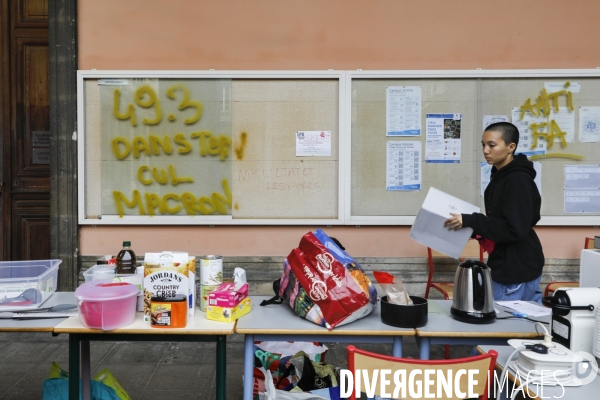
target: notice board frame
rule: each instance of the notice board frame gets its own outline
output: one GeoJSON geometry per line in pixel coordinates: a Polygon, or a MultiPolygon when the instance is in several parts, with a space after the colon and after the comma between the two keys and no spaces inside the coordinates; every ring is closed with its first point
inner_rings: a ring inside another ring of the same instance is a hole
{"type": "MultiPolygon", "coordinates": [[[[353,80],[364,79],[475,79],[498,78],[510,79],[543,78],[575,79],[580,78],[600,78],[600,69],[512,70],[434,70],[412,71],[389,70],[369,71],[365,70],[347,71],[193,71],[108,71],[82,70],[77,72],[78,108],[78,130],[73,138],[78,140],[78,196],[79,224],[84,225],[282,225],[313,225],[320,226],[349,225],[353,226],[368,225],[412,225],[416,215],[361,215],[352,213],[352,131],[352,94],[353,80]],[[105,216],[100,219],[91,217],[85,215],[85,161],[82,157],[85,153],[85,127],[84,79],[98,79],[121,78],[195,78],[218,79],[337,79],[339,83],[339,119],[338,191],[337,218],[323,219],[276,218],[270,219],[235,219],[230,216],[207,215],[190,217],[186,216],[131,216],[117,217],[105,216]]],[[[555,226],[600,226],[600,215],[543,215],[538,225],[555,226]]]]}
{"type": "MultiPolygon", "coordinates": [[[[408,70],[404,71],[392,70],[359,70],[346,72],[346,86],[349,90],[345,104],[347,108],[345,113],[351,120],[352,116],[353,81],[361,79],[387,80],[394,79],[402,80],[421,79],[487,79],[500,78],[504,79],[553,78],[567,80],[581,78],[600,78],[600,67],[596,69],[542,69],[508,70],[408,70]]],[[[412,225],[417,215],[362,215],[352,212],[352,166],[349,164],[345,185],[345,196],[347,200],[345,220],[347,225],[408,225],[412,225]]],[[[591,215],[542,215],[537,226],[600,226],[600,214],[591,215]]],[[[351,154],[352,148],[352,134],[349,134],[344,149],[351,154]]],[[[599,164],[583,160],[580,164],[599,164]]],[[[349,120],[346,125],[351,128],[353,122],[349,120]]],[[[480,138],[477,134],[473,140],[479,142],[480,138]]],[[[427,190],[429,186],[425,184],[423,190],[427,190]]],[[[574,163],[571,159],[565,164],[574,163]]],[[[424,140],[422,135],[421,139],[412,140],[424,140]]],[[[479,185],[478,181],[473,185],[479,185]]]]}
{"type": "Polygon", "coordinates": [[[85,152],[86,148],[85,119],[86,112],[85,95],[85,81],[96,79],[136,79],[140,78],[157,79],[210,79],[253,80],[337,80],[338,86],[338,114],[337,119],[340,144],[347,140],[341,136],[349,130],[344,125],[348,118],[344,115],[345,87],[345,72],[332,70],[322,71],[174,71],[94,70],[78,70],[77,75],[77,93],[78,131],[72,136],[78,140],[78,221],[80,225],[235,225],[344,225],[343,215],[345,215],[342,182],[344,182],[344,166],[348,164],[344,159],[347,155],[338,146],[337,191],[337,217],[322,219],[306,218],[266,218],[256,219],[252,218],[240,219],[233,218],[229,215],[197,215],[193,216],[161,215],[150,216],[146,215],[125,215],[121,218],[117,215],[86,215],[86,200],[85,187],[86,167],[85,152]]]}

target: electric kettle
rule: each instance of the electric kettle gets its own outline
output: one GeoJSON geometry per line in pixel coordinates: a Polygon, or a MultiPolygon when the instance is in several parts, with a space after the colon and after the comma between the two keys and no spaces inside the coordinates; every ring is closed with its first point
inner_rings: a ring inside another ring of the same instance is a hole
{"type": "Polygon", "coordinates": [[[494,322],[496,315],[494,308],[494,303],[490,268],[484,263],[477,261],[466,261],[458,265],[455,275],[454,282],[453,304],[451,308],[451,315],[456,319],[463,322],[483,324],[494,322]]]}

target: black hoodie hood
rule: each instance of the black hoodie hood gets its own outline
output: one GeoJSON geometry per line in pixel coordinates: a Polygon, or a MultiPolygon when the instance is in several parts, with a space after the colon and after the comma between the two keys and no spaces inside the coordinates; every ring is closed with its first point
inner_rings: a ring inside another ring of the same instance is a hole
{"type": "Polygon", "coordinates": [[[519,171],[524,172],[531,176],[534,180],[537,174],[532,163],[524,154],[520,153],[515,155],[513,160],[508,164],[499,170],[494,166],[491,171],[491,179],[502,179],[507,175],[513,172],[519,171]]]}

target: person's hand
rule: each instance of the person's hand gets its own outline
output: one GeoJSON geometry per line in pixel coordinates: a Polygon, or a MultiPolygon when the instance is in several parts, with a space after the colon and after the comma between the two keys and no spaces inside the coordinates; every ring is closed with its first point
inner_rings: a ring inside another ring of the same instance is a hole
{"type": "Polygon", "coordinates": [[[451,218],[447,219],[444,223],[444,227],[446,227],[450,230],[458,230],[462,228],[463,227],[462,222],[462,215],[460,214],[455,214],[451,213],[451,218]]]}

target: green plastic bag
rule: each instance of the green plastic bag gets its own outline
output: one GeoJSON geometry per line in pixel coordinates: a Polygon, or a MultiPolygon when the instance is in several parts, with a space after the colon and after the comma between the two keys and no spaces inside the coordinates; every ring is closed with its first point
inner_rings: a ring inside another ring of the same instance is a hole
{"type": "MultiPolygon", "coordinates": [[[[91,390],[92,400],[132,400],[110,372],[105,368],[92,379],[91,384],[91,390]]],[[[43,384],[43,395],[42,400],[68,400],[69,396],[69,389],[68,372],[64,370],[55,362],[53,362],[51,368],[49,379],[45,380],[43,384]]],[[[81,390],[81,380],[79,398],[82,399],[81,390]]]]}

